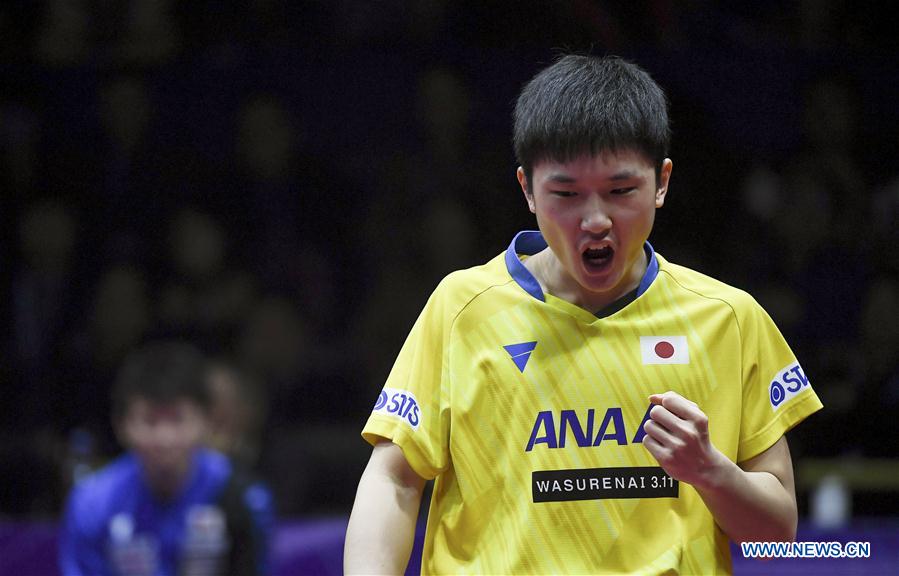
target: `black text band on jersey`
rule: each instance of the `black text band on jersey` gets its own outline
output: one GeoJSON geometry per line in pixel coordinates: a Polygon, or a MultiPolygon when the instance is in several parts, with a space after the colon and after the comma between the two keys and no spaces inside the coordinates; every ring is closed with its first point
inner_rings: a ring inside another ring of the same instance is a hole
{"type": "Polygon", "coordinates": [[[536,471],[532,472],[532,490],[534,503],[547,502],[604,499],[643,498],[677,498],[679,483],[665,472],[661,467],[621,467],[619,468],[600,468],[536,471]]]}

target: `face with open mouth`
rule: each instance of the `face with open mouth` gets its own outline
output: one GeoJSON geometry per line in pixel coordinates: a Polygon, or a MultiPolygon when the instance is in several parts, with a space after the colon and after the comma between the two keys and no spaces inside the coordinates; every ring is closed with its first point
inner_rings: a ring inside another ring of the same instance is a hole
{"type": "Polygon", "coordinates": [[[663,205],[672,166],[671,160],[665,159],[657,185],[655,169],[651,161],[638,151],[625,150],[617,152],[605,152],[595,156],[585,155],[569,162],[541,161],[534,166],[529,190],[522,168],[517,173],[530,209],[536,216],[540,229],[550,249],[534,257],[542,262],[535,269],[539,280],[554,295],[594,311],[599,310],[637,287],[646,268],[643,246],[649,235],[654,221],[655,210],[663,205]]]}

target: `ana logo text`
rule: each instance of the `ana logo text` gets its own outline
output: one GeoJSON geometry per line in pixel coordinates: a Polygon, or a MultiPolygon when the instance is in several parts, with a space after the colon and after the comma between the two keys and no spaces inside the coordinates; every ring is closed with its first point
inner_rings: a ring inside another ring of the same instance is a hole
{"type": "MultiPolygon", "coordinates": [[[[587,410],[585,423],[581,421],[575,410],[562,410],[556,417],[552,411],[542,411],[538,413],[525,452],[531,451],[537,444],[545,444],[550,449],[565,448],[570,433],[578,447],[598,447],[604,440],[615,441],[619,445],[628,445],[628,438],[621,407],[610,407],[606,411],[594,435],[596,410],[591,408],[587,410]]],[[[630,442],[641,443],[645,435],[643,424],[650,418],[649,414],[653,405],[650,403],[630,442]]]]}

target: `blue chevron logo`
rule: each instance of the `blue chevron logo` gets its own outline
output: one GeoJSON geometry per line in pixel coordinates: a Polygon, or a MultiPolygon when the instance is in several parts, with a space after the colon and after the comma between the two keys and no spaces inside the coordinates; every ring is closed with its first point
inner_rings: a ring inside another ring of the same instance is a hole
{"type": "Polygon", "coordinates": [[[521,373],[523,373],[531,354],[538,344],[535,340],[531,342],[527,342],[507,345],[503,346],[521,373]]]}

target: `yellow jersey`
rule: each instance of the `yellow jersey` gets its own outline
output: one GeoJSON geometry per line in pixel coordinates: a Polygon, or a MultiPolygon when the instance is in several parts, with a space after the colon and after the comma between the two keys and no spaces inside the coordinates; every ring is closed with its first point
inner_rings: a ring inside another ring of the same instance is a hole
{"type": "Polygon", "coordinates": [[[423,574],[731,573],[730,543],[693,487],[669,477],[642,444],[651,394],[672,390],[697,404],[708,416],[712,444],[738,464],[761,453],[799,422],[822,407],[799,363],[769,316],[747,293],[666,260],[645,244],[649,264],[633,302],[603,318],[544,292],[519,257],[537,253],[547,246],[539,232],[518,233],[507,251],[481,266],[449,274],[435,289],[405,342],[362,434],[371,444],[386,438],[399,445],[412,468],[424,478],[435,479],[421,564],[423,574]]]}

